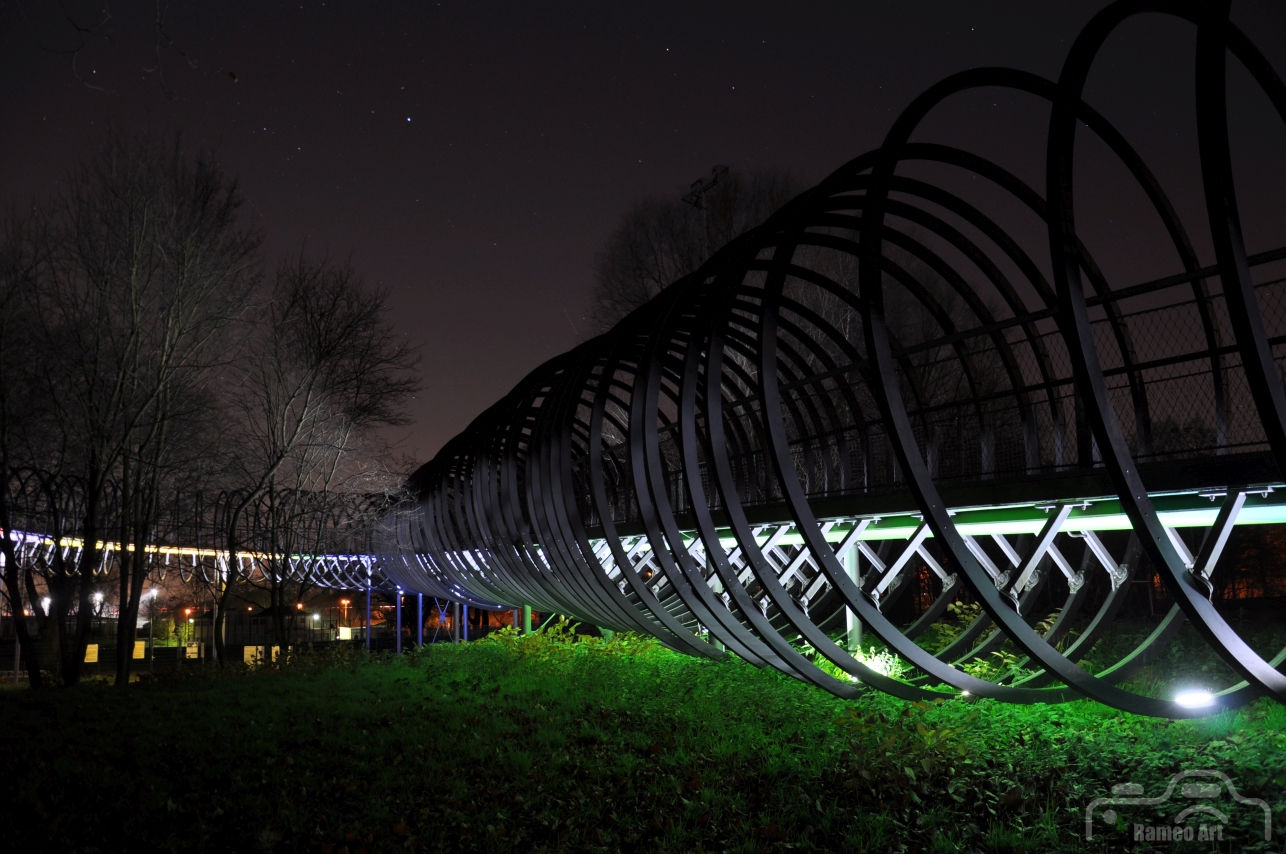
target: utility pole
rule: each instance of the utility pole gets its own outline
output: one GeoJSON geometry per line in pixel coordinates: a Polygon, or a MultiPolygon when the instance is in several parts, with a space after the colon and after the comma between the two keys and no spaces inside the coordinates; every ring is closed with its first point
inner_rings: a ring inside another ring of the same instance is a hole
{"type": "Polygon", "coordinates": [[[681,201],[691,205],[702,212],[705,255],[707,260],[710,256],[710,236],[708,228],[708,204],[704,195],[725,179],[729,171],[728,167],[721,165],[716,165],[711,170],[712,176],[710,180],[706,181],[699,179],[693,182],[690,188],[690,192],[681,197],[681,201]]]}

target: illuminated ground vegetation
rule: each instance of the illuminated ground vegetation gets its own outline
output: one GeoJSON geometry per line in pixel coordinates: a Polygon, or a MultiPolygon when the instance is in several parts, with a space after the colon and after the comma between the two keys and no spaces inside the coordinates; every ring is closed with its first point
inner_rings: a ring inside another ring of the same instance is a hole
{"type": "MultiPolygon", "coordinates": [[[[1086,702],[1052,708],[959,702],[920,708],[879,696],[849,704],[778,674],[737,662],[715,664],[681,656],[629,636],[571,644],[566,636],[434,646],[399,660],[330,652],[279,671],[167,679],[123,691],[90,685],[74,691],[0,691],[6,759],[0,792],[11,850],[368,852],[541,851],[1119,851],[1134,822],[1166,822],[1179,808],[1121,814],[1122,831],[1098,831],[1102,843],[1083,840],[1084,809],[1118,782],[1138,783],[1157,796],[1178,769],[1218,769],[1230,775],[1243,795],[1267,799],[1278,825],[1286,825],[1286,708],[1263,703],[1203,724],[1133,718],[1086,702]]],[[[1284,850],[1279,836],[1264,844],[1250,810],[1231,811],[1224,846],[1192,845],[1191,850],[1284,850]]]]}

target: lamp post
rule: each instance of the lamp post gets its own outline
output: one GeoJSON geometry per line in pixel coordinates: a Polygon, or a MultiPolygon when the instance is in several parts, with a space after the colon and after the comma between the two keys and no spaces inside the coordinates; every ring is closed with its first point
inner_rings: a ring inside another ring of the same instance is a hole
{"type": "Polygon", "coordinates": [[[149,631],[148,648],[149,656],[148,665],[150,674],[154,669],[154,627],[155,603],[157,588],[153,587],[148,590],[147,595],[149,599],[149,631]]]}
{"type": "Polygon", "coordinates": [[[183,612],[185,620],[185,623],[180,626],[179,632],[180,636],[179,640],[178,659],[177,666],[181,668],[186,657],[187,643],[190,642],[191,634],[191,627],[193,623],[191,608],[185,608],[183,612]]]}

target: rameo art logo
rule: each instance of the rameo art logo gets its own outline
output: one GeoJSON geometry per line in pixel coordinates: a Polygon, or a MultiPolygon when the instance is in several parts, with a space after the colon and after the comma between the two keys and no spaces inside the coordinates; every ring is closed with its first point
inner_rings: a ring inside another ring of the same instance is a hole
{"type": "Polygon", "coordinates": [[[1272,833],[1270,808],[1263,799],[1243,797],[1226,774],[1211,770],[1184,771],[1176,773],[1162,795],[1153,798],[1143,797],[1143,786],[1131,782],[1113,785],[1111,797],[1097,798],[1087,806],[1085,814],[1085,839],[1094,839],[1096,822],[1100,830],[1116,828],[1125,830],[1133,840],[1167,842],[1190,841],[1222,841],[1231,810],[1252,808],[1263,812],[1263,840],[1270,840],[1272,833]],[[1140,823],[1125,823],[1118,812],[1118,807],[1158,806],[1173,801],[1179,809],[1170,824],[1140,823]]]}

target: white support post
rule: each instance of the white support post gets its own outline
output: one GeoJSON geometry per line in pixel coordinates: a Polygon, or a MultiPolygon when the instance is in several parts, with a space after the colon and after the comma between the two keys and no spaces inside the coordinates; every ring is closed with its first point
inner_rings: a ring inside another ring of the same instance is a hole
{"type": "MultiPolygon", "coordinates": [[[[848,648],[852,653],[861,649],[863,628],[860,620],[851,608],[845,607],[848,648]]],[[[860,587],[860,573],[859,558],[860,550],[856,548],[850,548],[844,551],[844,563],[847,575],[854,585],[860,587]]]]}

